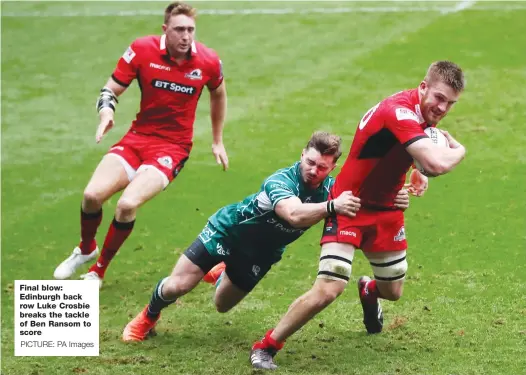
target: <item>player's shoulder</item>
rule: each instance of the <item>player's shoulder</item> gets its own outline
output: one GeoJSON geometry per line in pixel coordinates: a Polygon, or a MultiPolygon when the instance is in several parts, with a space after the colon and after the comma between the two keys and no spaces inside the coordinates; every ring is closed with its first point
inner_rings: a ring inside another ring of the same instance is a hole
{"type": "Polygon", "coordinates": [[[398,107],[396,106],[411,108],[412,104],[413,98],[412,98],[415,93],[415,88],[410,90],[406,90],[395,93],[388,97],[383,100],[381,104],[387,108],[398,107]]]}
{"type": "Polygon", "coordinates": [[[269,176],[265,181],[266,185],[274,183],[280,185],[284,185],[297,191],[299,184],[299,162],[297,162],[291,166],[284,168],[279,169],[269,176]]]}
{"type": "Polygon", "coordinates": [[[398,92],[385,99],[381,104],[381,108],[384,113],[388,115],[395,116],[397,120],[405,120],[407,119],[412,120],[419,121],[418,115],[415,112],[415,95],[418,95],[416,89],[411,89],[398,92]]]}
{"type": "Polygon", "coordinates": [[[283,179],[289,181],[295,182],[299,180],[298,179],[297,172],[299,161],[291,166],[279,169],[269,176],[267,179],[272,178],[276,178],[283,179]]]}
{"type": "Polygon", "coordinates": [[[219,56],[217,52],[213,49],[200,42],[195,41],[194,44],[196,51],[197,55],[205,62],[215,62],[219,60],[219,56]]]}
{"type": "Polygon", "coordinates": [[[149,35],[137,38],[132,42],[132,46],[138,48],[151,48],[160,49],[161,40],[161,36],[157,35],[149,35]]]}

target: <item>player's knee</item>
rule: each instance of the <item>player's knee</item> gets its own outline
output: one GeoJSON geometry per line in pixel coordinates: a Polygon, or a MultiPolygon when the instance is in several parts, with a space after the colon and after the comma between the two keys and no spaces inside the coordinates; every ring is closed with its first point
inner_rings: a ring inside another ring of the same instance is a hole
{"type": "Polygon", "coordinates": [[[226,313],[232,309],[233,307],[233,305],[228,303],[226,303],[216,296],[214,299],[214,301],[217,312],[222,313],[226,313]]]}
{"type": "Polygon", "coordinates": [[[162,292],[164,297],[168,299],[177,298],[182,296],[186,294],[194,288],[195,284],[189,280],[184,278],[185,277],[180,277],[170,276],[166,281],[163,286],[162,292]]]}
{"type": "Polygon", "coordinates": [[[139,205],[139,202],[133,199],[127,198],[122,198],[118,201],[116,209],[117,215],[124,215],[124,216],[132,214],[136,211],[139,205]]]}
{"type": "Polygon", "coordinates": [[[343,292],[345,288],[346,284],[345,284],[341,282],[335,282],[331,284],[331,288],[325,288],[324,292],[324,296],[325,294],[327,300],[331,302],[337,299],[343,292]]]}
{"type": "Polygon", "coordinates": [[[401,290],[396,290],[390,295],[392,296],[391,301],[397,301],[401,298],[403,293],[402,292],[401,290]]]}
{"type": "Polygon", "coordinates": [[[92,207],[101,206],[103,203],[103,199],[102,195],[95,191],[88,188],[84,191],[83,197],[83,201],[84,199],[85,206],[92,207]]]}
{"type": "Polygon", "coordinates": [[[345,284],[340,282],[334,281],[315,288],[316,298],[317,303],[320,307],[324,308],[330,304],[340,296],[343,292],[345,288],[345,284]]]}

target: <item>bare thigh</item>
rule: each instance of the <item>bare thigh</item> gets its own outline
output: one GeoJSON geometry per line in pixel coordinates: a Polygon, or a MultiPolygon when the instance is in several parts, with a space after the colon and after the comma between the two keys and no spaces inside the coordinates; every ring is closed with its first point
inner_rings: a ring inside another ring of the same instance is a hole
{"type": "Polygon", "coordinates": [[[126,172],[118,156],[111,154],[107,154],[102,159],[96,168],[84,191],[83,208],[85,212],[93,212],[99,210],[104,202],[108,200],[111,196],[125,188],[130,182],[126,172]]]}
{"type": "Polygon", "coordinates": [[[158,171],[151,169],[147,169],[138,173],[127,186],[122,194],[121,199],[130,200],[136,202],[137,207],[156,196],[158,194],[164,189],[164,182],[158,171]]]}
{"type": "Polygon", "coordinates": [[[138,173],[125,189],[117,204],[116,215],[115,214],[117,220],[123,222],[128,222],[135,219],[136,211],[139,207],[160,193],[164,188],[164,180],[157,170],[150,168],[138,173]]]}

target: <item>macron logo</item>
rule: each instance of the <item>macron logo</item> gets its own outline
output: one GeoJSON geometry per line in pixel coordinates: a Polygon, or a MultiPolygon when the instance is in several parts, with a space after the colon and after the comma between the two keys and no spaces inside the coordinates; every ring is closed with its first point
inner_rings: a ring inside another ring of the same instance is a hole
{"type": "Polygon", "coordinates": [[[150,63],[150,67],[153,68],[163,70],[170,71],[171,69],[172,68],[161,65],[153,63],[150,63]]]}
{"type": "Polygon", "coordinates": [[[355,232],[351,231],[344,230],[340,230],[339,234],[342,236],[351,236],[356,238],[357,236],[357,234],[355,232]]]}

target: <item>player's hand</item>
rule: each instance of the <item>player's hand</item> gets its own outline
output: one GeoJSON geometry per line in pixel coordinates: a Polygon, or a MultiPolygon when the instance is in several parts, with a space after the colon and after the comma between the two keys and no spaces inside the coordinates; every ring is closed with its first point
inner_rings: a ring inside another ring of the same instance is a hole
{"type": "Polygon", "coordinates": [[[333,200],[334,204],[334,208],[337,214],[344,215],[351,217],[355,217],[357,213],[361,206],[359,198],[354,196],[351,191],[343,191],[338,197],[333,200]]]}
{"type": "Polygon", "coordinates": [[[104,108],[99,112],[100,117],[100,121],[96,134],[96,143],[99,143],[104,135],[114,126],[114,111],[109,108],[104,108]]]}
{"type": "Polygon", "coordinates": [[[448,141],[449,145],[450,148],[455,149],[462,146],[457,140],[453,138],[449,132],[445,130],[439,129],[444,136],[445,136],[448,141]]]}
{"type": "Polygon", "coordinates": [[[225,172],[228,168],[229,162],[227,154],[224,145],[221,143],[213,143],[212,146],[212,151],[217,163],[217,164],[221,164],[223,165],[223,169],[225,172]]]}
{"type": "MultiPolygon", "coordinates": [[[[410,175],[410,182],[403,187],[412,195],[417,197],[421,197],[427,190],[429,185],[428,182],[428,177],[424,175],[416,169],[413,169],[410,175]]],[[[396,204],[396,199],[395,202],[396,204]]]]}
{"type": "Polygon", "coordinates": [[[409,206],[409,198],[408,189],[402,188],[398,193],[394,200],[394,203],[395,207],[402,209],[404,212],[409,206]]]}

